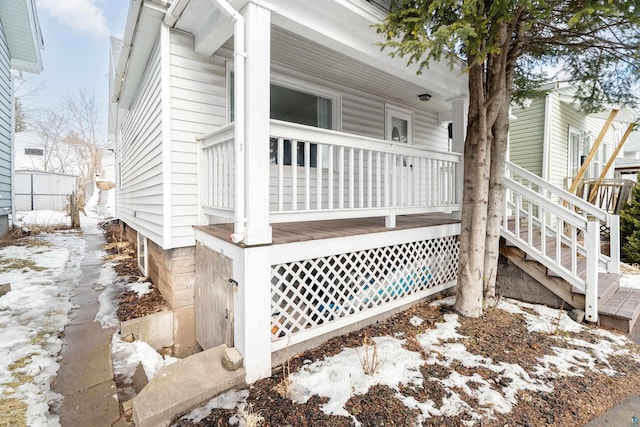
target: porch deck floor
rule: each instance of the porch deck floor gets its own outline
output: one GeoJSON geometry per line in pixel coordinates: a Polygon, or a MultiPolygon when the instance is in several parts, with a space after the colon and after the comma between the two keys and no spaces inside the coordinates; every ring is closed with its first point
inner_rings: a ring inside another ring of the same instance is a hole
{"type": "MultiPolygon", "coordinates": [[[[282,244],[305,241],[375,233],[432,226],[459,223],[460,221],[452,218],[452,214],[440,213],[409,215],[396,216],[396,228],[385,228],[385,217],[374,217],[347,219],[277,223],[272,224],[272,244],[282,244]]],[[[224,223],[205,226],[195,226],[196,229],[211,235],[222,240],[230,241],[230,236],[233,231],[233,224],[224,223]]],[[[236,246],[245,247],[245,245],[240,243],[236,246]]]]}

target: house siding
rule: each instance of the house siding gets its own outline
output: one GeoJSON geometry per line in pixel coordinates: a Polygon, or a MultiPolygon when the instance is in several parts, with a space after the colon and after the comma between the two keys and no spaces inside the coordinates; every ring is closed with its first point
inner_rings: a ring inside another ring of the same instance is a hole
{"type": "Polygon", "coordinates": [[[10,212],[12,200],[11,199],[11,166],[12,157],[11,153],[12,137],[12,80],[10,68],[11,60],[7,41],[2,23],[0,23],[0,198],[0,216],[6,215],[10,212]]]}
{"type": "Polygon", "coordinates": [[[160,54],[160,46],[157,42],[151,54],[136,97],[129,110],[122,114],[122,143],[119,151],[121,171],[116,203],[117,216],[134,229],[161,246],[163,241],[163,190],[162,167],[162,146],[160,54]]]}
{"type": "MultiPolygon", "coordinates": [[[[543,173],[544,128],[545,114],[549,114],[549,134],[550,140],[549,151],[548,182],[565,189],[565,180],[569,175],[569,147],[568,140],[570,127],[580,131],[590,132],[594,141],[603,126],[604,120],[585,116],[584,114],[575,110],[570,104],[561,101],[559,96],[553,92],[548,95],[550,112],[545,112],[546,104],[544,98],[534,99],[530,107],[513,109],[513,114],[518,118],[510,123],[510,161],[542,177],[543,173]]],[[[613,148],[613,131],[609,130],[603,141],[607,146],[608,154],[611,155],[613,148]]]]}
{"type": "Polygon", "coordinates": [[[542,165],[544,137],[545,98],[540,98],[532,101],[531,105],[527,108],[515,108],[512,114],[518,118],[510,123],[510,161],[527,170],[537,175],[542,176],[542,165]]]}
{"type": "MultiPolygon", "coordinates": [[[[592,137],[592,144],[599,135],[605,120],[590,117],[586,117],[583,113],[577,111],[569,104],[560,101],[557,97],[553,97],[554,106],[553,107],[557,114],[552,115],[552,143],[550,154],[551,159],[549,181],[554,184],[564,188],[565,184],[565,180],[569,175],[569,147],[568,140],[570,127],[574,128],[579,131],[588,132],[592,137]]],[[[609,156],[612,153],[613,135],[611,128],[607,133],[602,143],[607,145],[609,156]]],[[[586,155],[589,152],[587,148],[586,155]]]]}
{"type": "Polygon", "coordinates": [[[569,128],[570,126],[580,130],[584,130],[584,117],[567,104],[560,101],[557,96],[552,97],[553,109],[556,113],[551,116],[551,136],[550,157],[551,158],[549,180],[553,184],[565,188],[565,179],[568,175],[568,146],[569,128]]]}
{"type": "MultiPolygon", "coordinates": [[[[442,150],[448,150],[448,132],[446,124],[438,124],[437,113],[414,109],[413,105],[397,100],[385,99],[369,93],[331,81],[325,81],[317,77],[307,75],[296,70],[288,69],[282,66],[273,67],[277,73],[279,85],[289,80],[295,81],[297,86],[306,83],[337,94],[341,102],[341,108],[336,129],[345,132],[380,139],[385,139],[385,105],[390,104],[413,112],[414,144],[442,150]]],[[[308,91],[314,93],[313,88],[308,91]]]]}
{"type": "Polygon", "coordinates": [[[211,132],[227,123],[226,72],[226,60],[219,56],[207,58],[193,52],[193,40],[191,36],[177,31],[172,31],[170,37],[171,161],[171,247],[193,246],[195,242],[193,226],[198,223],[198,172],[197,168],[198,144],[195,138],[211,132]]]}

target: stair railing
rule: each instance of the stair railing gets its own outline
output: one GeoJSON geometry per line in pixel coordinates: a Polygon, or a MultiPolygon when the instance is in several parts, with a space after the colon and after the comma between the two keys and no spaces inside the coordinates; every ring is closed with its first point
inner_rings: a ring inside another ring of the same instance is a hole
{"type": "Polygon", "coordinates": [[[537,261],[553,272],[585,293],[585,312],[587,320],[595,322],[597,318],[598,273],[600,269],[613,273],[619,273],[619,218],[556,186],[512,163],[507,162],[505,178],[505,196],[501,234],[508,242],[526,253],[528,257],[537,261]],[[601,229],[608,229],[610,233],[610,248],[608,253],[601,251],[600,234],[601,229]],[[578,258],[586,258],[586,272],[579,271],[578,258]],[[547,242],[554,241],[553,249],[549,249],[547,242]]]}

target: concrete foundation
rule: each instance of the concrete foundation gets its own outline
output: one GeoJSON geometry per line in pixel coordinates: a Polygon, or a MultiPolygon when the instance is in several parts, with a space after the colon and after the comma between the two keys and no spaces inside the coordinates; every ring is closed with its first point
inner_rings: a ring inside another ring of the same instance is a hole
{"type": "Polygon", "coordinates": [[[174,314],[170,311],[164,311],[146,316],[129,320],[121,323],[121,333],[123,337],[132,335],[134,339],[146,342],[158,351],[165,347],[170,347],[174,345],[174,314]]]}
{"type": "MultiPolygon", "coordinates": [[[[195,246],[165,250],[152,241],[147,240],[147,246],[148,268],[147,275],[157,287],[168,304],[173,314],[173,320],[172,324],[174,353],[177,357],[185,357],[200,351],[201,349],[195,338],[195,309],[194,305],[195,279],[195,246]]],[[[137,241],[137,232],[124,224],[124,236],[135,249],[137,241]]]]}
{"type": "MultiPolygon", "coordinates": [[[[498,266],[496,285],[496,295],[500,295],[504,297],[511,298],[530,303],[546,305],[555,308],[559,308],[563,307],[563,300],[557,296],[534,279],[529,275],[500,255],[498,266]]],[[[568,304],[564,303],[564,309],[569,308],[568,304]]]]}

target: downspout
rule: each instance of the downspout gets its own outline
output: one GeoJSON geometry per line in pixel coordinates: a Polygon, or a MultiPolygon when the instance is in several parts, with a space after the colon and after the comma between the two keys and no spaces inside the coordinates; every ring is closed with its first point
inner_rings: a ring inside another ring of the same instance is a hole
{"type": "MultiPolygon", "coordinates": [[[[245,133],[245,61],[246,57],[244,37],[245,29],[244,17],[225,0],[210,0],[213,4],[218,6],[230,18],[234,21],[234,75],[235,125],[234,129],[235,183],[235,189],[236,193],[234,215],[234,232],[231,236],[231,240],[235,243],[241,243],[245,238],[245,228],[246,224],[245,211],[245,162],[244,155],[245,133]]],[[[171,26],[177,21],[189,0],[178,0],[170,6],[164,22],[171,26]]]]}

